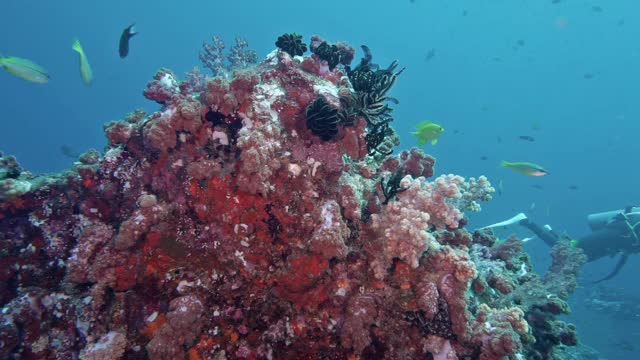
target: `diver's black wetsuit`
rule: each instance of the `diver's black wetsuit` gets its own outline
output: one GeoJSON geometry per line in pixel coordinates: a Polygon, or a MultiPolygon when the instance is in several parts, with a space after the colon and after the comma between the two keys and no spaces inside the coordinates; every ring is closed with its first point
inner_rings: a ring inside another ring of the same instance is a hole
{"type": "MultiPolygon", "coordinates": [[[[639,251],[638,244],[634,245],[634,239],[630,237],[628,228],[624,222],[620,221],[616,221],[603,228],[577,239],[577,246],[583,250],[589,261],[593,261],[606,256],[613,256],[623,252],[631,253],[639,251]]],[[[544,241],[547,245],[552,246],[560,239],[560,236],[551,230],[546,229],[526,219],[519,223],[527,228],[544,241]]]]}
{"type": "MultiPolygon", "coordinates": [[[[631,213],[633,207],[628,207],[622,212],[614,217],[604,225],[597,228],[589,234],[576,240],[576,246],[582,249],[587,257],[588,261],[593,261],[606,256],[614,256],[621,253],[621,257],[613,271],[608,276],[596,282],[610,279],[614,277],[626,263],[629,254],[640,252],[640,222],[632,223],[626,215],[631,213]]],[[[547,245],[552,246],[560,240],[560,236],[551,230],[539,226],[528,219],[520,220],[520,225],[527,228],[544,241],[547,245]]]]}

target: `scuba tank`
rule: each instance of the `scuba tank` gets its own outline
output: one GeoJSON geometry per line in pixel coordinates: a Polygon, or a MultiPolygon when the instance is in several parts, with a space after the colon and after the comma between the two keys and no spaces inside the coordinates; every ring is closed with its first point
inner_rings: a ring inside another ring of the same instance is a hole
{"type": "Polygon", "coordinates": [[[629,255],[640,252],[640,207],[631,207],[624,208],[626,209],[593,214],[589,215],[587,219],[590,227],[594,231],[589,235],[580,239],[579,244],[589,259],[593,260],[606,255],[614,256],[620,254],[620,256],[613,270],[606,276],[592,283],[598,283],[612,278],[616,276],[626,263],[629,255]]]}
{"type": "Polygon", "coordinates": [[[614,256],[620,254],[620,259],[613,272],[602,280],[613,278],[626,262],[628,255],[640,252],[640,207],[628,207],[624,209],[592,214],[587,217],[588,223],[593,232],[583,237],[578,240],[577,245],[583,249],[590,261],[606,256],[614,256]]]}
{"type": "Polygon", "coordinates": [[[587,221],[592,231],[597,231],[602,229],[607,226],[611,225],[615,220],[620,220],[622,216],[626,216],[629,222],[633,224],[640,222],[640,207],[629,207],[624,209],[604,212],[591,214],[587,216],[587,221]]]}

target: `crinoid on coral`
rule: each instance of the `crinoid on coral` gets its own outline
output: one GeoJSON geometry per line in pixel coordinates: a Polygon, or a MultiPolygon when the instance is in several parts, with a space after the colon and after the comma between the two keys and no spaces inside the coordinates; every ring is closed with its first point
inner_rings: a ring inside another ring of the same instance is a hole
{"type": "Polygon", "coordinates": [[[337,135],[338,131],[338,127],[337,127],[341,120],[338,115],[338,111],[330,106],[323,97],[318,97],[315,101],[308,106],[306,110],[307,126],[314,134],[322,138],[323,140],[328,141],[337,135]]]}
{"type": "Polygon", "coordinates": [[[419,328],[424,335],[435,335],[445,339],[455,339],[455,335],[451,327],[451,321],[449,313],[448,304],[441,297],[437,302],[436,308],[437,312],[430,317],[426,316],[424,311],[415,311],[417,312],[407,311],[405,314],[405,319],[415,326],[419,328]]]}
{"type": "Polygon", "coordinates": [[[355,51],[352,47],[342,42],[339,42],[335,44],[330,44],[317,36],[313,36],[311,39],[310,50],[321,59],[327,62],[330,70],[333,70],[337,65],[341,64],[347,66],[350,64],[353,59],[355,51]]]}
{"type": "Polygon", "coordinates": [[[349,66],[345,67],[354,92],[340,97],[341,107],[340,115],[344,124],[349,124],[353,122],[353,118],[360,116],[364,118],[367,124],[366,140],[370,155],[390,155],[393,147],[398,144],[396,132],[387,124],[394,120],[391,115],[392,109],[386,102],[399,103],[395,98],[390,98],[387,94],[394,84],[397,78],[405,69],[395,72],[394,71],[398,64],[396,60],[386,69],[379,69],[378,65],[371,62],[372,56],[368,47],[363,45],[364,56],[359,65],[353,71],[349,66]]]}
{"type": "Polygon", "coordinates": [[[383,194],[385,198],[382,204],[385,205],[391,200],[394,199],[397,194],[406,190],[406,188],[401,188],[400,183],[405,175],[404,169],[402,166],[398,166],[398,168],[385,183],[381,177],[380,184],[383,194]]]}
{"type": "Polygon", "coordinates": [[[286,33],[280,36],[279,36],[275,44],[279,49],[287,53],[292,56],[299,56],[304,54],[307,50],[307,46],[302,40],[302,35],[295,33],[286,33]]]}
{"type": "Polygon", "coordinates": [[[336,45],[330,45],[326,42],[322,42],[317,48],[313,48],[313,52],[319,57],[323,60],[327,61],[330,70],[333,70],[340,62],[341,55],[336,45]]]}
{"type": "Polygon", "coordinates": [[[389,126],[388,122],[382,122],[369,128],[365,137],[368,149],[368,155],[373,156],[378,154],[382,156],[389,156],[393,151],[393,147],[399,145],[398,137],[394,130],[389,126]]]}
{"type": "Polygon", "coordinates": [[[340,96],[340,110],[339,114],[343,125],[347,126],[353,124],[356,118],[361,116],[367,123],[365,139],[367,143],[368,153],[370,156],[379,155],[385,156],[393,153],[393,147],[399,145],[399,141],[398,136],[393,128],[389,124],[393,119],[390,113],[393,110],[387,106],[383,113],[376,115],[363,106],[361,97],[367,95],[364,93],[351,93],[349,94],[340,96]]]}
{"type": "Polygon", "coordinates": [[[375,118],[388,115],[392,110],[385,102],[390,101],[397,103],[397,100],[388,97],[387,94],[394,84],[398,76],[403,72],[405,68],[395,72],[398,62],[394,61],[385,69],[379,69],[378,65],[371,62],[372,58],[370,50],[366,46],[362,46],[365,56],[357,67],[352,70],[347,66],[347,73],[354,89],[356,93],[357,104],[361,111],[361,115],[363,115],[369,124],[377,122],[375,118]]]}

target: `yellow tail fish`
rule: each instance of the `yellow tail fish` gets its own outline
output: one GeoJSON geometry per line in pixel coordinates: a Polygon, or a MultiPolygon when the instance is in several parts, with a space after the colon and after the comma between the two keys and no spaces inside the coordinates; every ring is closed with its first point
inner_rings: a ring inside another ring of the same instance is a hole
{"type": "Polygon", "coordinates": [[[93,78],[93,73],[91,67],[89,63],[86,55],[78,39],[75,39],[72,48],[74,51],[78,52],[79,56],[80,66],[80,73],[83,80],[86,85],[91,85],[93,78]]]}

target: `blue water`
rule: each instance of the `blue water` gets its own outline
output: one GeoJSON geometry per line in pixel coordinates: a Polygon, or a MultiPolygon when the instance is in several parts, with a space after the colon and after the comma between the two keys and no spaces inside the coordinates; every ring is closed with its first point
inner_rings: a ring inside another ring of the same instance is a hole
{"type": "MultiPolygon", "coordinates": [[[[237,34],[246,38],[261,57],[272,50],[278,34],[295,31],[308,37],[318,33],[330,41],[344,40],[354,45],[366,44],[372,49],[374,61],[384,66],[396,59],[408,69],[401,75],[391,95],[402,101],[396,108],[394,125],[402,137],[404,148],[415,144],[410,134],[417,121],[434,120],[446,129],[438,144],[425,149],[438,159],[436,172],[468,176],[487,175],[496,186],[501,179],[504,193],[485,205],[482,213],[472,215],[472,226],[493,223],[523,211],[541,223],[549,223],[558,231],[577,236],[587,233],[586,214],[640,203],[639,179],[640,93],[640,4],[633,0],[604,1],[546,0],[445,0],[294,1],[189,1],[187,6],[169,0],[92,2],[75,0],[63,1],[4,0],[0,17],[0,53],[31,59],[48,69],[53,79],[47,85],[31,84],[0,71],[0,150],[16,155],[23,166],[34,172],[58,171],[69,166],[72,160],[61,153],[60,146],[67,145],[80,152],[91,147],[101,149],[105,144],[101,124],[120,118],[135,108],[157,109],[157,105],[143,98],[142,89],[160,67],[168,67],[181,76],[199,63],[198,56],[202,43],[217,33],[230,45],[237,34]],[[543,178],[529,178],[498,167],[499,160],[539,162],[552,174],[543,178]],[[80,39],[94,70],[95,82],[86,88],[79,75],[77,54],[70,49],[74,36],[80,39]],[[125,60],[118,58],[117,45],[121,30],[135,21],[140,34],[131,40],[131,52],[125,60]],[[536,142],[520,141],[519,135],[533,136],[536,142]],[[426,59],[431,48],[435,56],[426,59]]],[[[572,300],[575,311],[569,319],[577,324],[582,341],[611,359],[637,359],[640,355],[640,313],[619,320],[611,313],[590,308],[585,304],[597,288],[587,283],[610,272],[616,259],[604,259],[584,267],[581,287],[572,300]]],[[[640,257],[634,256],[616,278],[605,284],[624,300],[640,297],[640,287],[632,280],[640,267],[640,257]]],[[[541,270],[548,264],[548,250],[542,243],[534,241],[526,245],[541,270]]]]}

